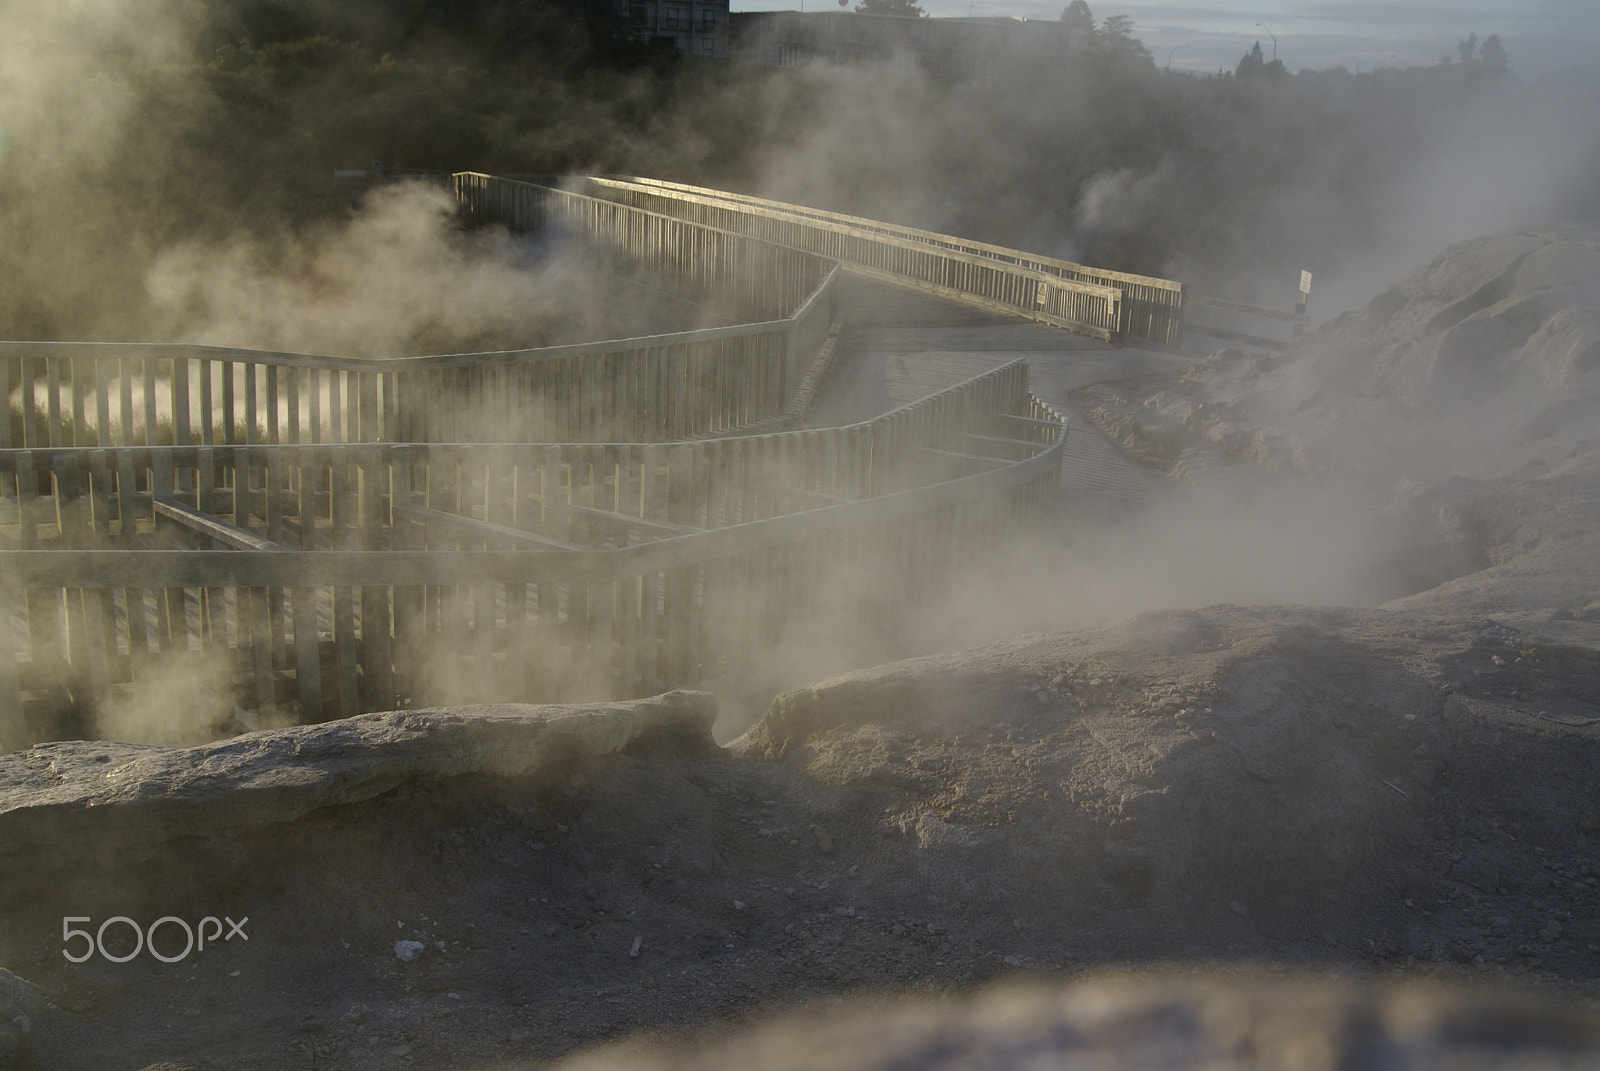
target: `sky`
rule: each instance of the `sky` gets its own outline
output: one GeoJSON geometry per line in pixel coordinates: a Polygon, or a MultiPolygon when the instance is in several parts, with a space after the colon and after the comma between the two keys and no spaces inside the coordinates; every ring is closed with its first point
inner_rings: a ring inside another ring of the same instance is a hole
{"type": "MultiPolygon", "coordinates": [[[[1344,67],[1352,71],[1436,63],[1470,33],[1500,35],[1514,71],[1529,78],[1576,64],[1600,62],[1600,0],[1233,0],[1180,0],[1176,2],[1089,0],[1097,20],[1118,14],[1132,17],[1135,35],[1147,44],[1158,65],[1193,71],[1230,70],[1257,39],[1270,59],[1274,51],[1291,70],[1344,67]]],[[[920,0],[924,10],[934,17],[1011,16],[1057,20],[1067,0],[920,0]]],[[[795,10],[798,0],[733,0],[734,11],[795,10]]],[[[836,0],[804,0],[805,10],[839,10],[836,0]]]]}

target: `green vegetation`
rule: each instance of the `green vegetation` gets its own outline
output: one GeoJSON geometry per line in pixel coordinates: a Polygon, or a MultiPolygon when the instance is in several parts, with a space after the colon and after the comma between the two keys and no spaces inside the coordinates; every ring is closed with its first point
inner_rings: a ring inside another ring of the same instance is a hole
{"type": "Polygon", "coordinates": [[[910,0],[860,0],[855,9],[859,13],[908,17],[922,17],[926,14],[921,6],[910,0]]]}

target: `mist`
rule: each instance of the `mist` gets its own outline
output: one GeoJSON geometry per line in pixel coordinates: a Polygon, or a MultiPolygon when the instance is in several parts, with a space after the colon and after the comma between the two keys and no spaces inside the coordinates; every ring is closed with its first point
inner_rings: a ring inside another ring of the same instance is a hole
{"type": "Polygon", "coordinates": [[[1600,159],[1600,69],[1556,72],[1529,83],[1513,74],[1493,78],[1459,65],[1380,71],[1358,76],[1339,70],[1252,80],[1196,76],[1092,61],[1008,65],[988,83],[940,84],[910,61],[872,72],[830,69],[825,122],[813,125],[794,149],[761,159],[751,186],[770,197],[843,210],[1117,269],[1183,280],[1199,292],[1292,308],[1301,269],[1315,273],[1312,312],[1319,320],[1362,305],[1390,282],[1454,242],[1511,227],[1593,221],[1599,210],[1590,180],[1600,159]]]}
{"type": "MultiPolygon", "coordinates": [[[[308,2],[231,5],[176,0],[134,8],[123,0],[81,1],[3,12],[6,150],[0,206],[9,237],[3,268],[11,279],[0,320],[10,338],[151,338],[187,326],[170,309],[194,264],[215,251],[227,274],[302,273],[309,256],[277,249],[315,246],[333,261],[328,224],[348,224],[358,198],[331,181],[331,171],[369,163],[505,173],[628,172],[751,192],[1184,281],[1200,292],[1285,307],[1303,268],[1316,275],[1311,311],[1320,319],[1357,306],[1449,243],[1507,227],[1593,220],[1600,208],[1588,178],[1600,160],[1599,77],[1591,67],[1526,79],[1466,65],[1232,79],[1166,72],[1127,47],[1018,59],[969,78],[937,74],[906,55],[882,66],[763,70],[732,61],[667,63],[607,42],[603,29],[529,5],[479,4],[440,24],[400,4],[360,3],[338,11],[308,2]]],[[[351,265],[374,234],[370,226],[349,230],[351,265]]]]}
{"type": "MultiPolygon", "coordinates": [[[[112,397],[175,399],[109,449],[8,469],[4,545],[214,547],[370,551],[538,546],[537,581],[361,573],[363,587],[245,588],[222,567],[182,590],[0,590],[28,692],[1,727],[0,954],[0,1067],[523,1065],[628,1035],[707,1030],[826,995],[929,994],[910,1060],[950,1050],[969,993],[1012,971],[1044,979],[1176,961],[1187,1001],[1084,990],[1089,1016],[1041,1019],[1018,997],[992,1005],[1000,1061],[1104,1034],[1125,1049],[1131,1023],[1176,1024],[1169,1057],[1216,1033],[1228,1059],[1286,1048],[1307,1059],[1420,1052],[1430,1030],[1490,1057],[1595,1034],[1515,1009],[1498,1019],[1465,1004],[1428,1027],[1416,999],[1444,980],[1525,981],[1591,1003],[1600,928],[1593,918],[1600,564],[1600,67],[1525,78],[1468,61],[1402,70],[1209,77],[1163,72],[1130,37],[954,75],[902,55],[880,65],[768,69],[667,53],[621,34],[606,4],[487,0],[53,0],[0,6],[0,338],[189,343],[376,358],[518,349],[740,322],[740,309],[557,232],[465,231],[443,180],[448,173],[645,175],[778,198],[1184,282],[1190,291],[1289,310],[1309,269],[1313,323],[1287,347],[1117,347],[923,296],[830,294],[850,314],[834,349],[806,322],[836,372],[815,385],[818,423],[857,419],[882,399],[1028,358],[1038,392],[1119,478],[1068,470],[1059,502],[1036,483],[916,516],[849,512],[869,481],[840,438],[815,451],[641,444],[509,447],[543,398],[469,429],[496,443],[340,450],[337,399],[371,408],[355,377],[262,377],[295,430],[216,429],[201,400],[258,381],[225,359],[184,380],[148,358],[94,378],[102,445],[112,397]],[[586,555],[831,503],[842,527],[769,547],[714,534],[702,562],[650,547],[615,568],[586,555]],[[1286,973],[1405,978],[1399,1012],[1306,994],[1286,973]],[[192,955],[156,956],[156,935],[219,917],[255,928],[192,955]],[[1217,982],[1256,961],[1270,1017],[1217,982]],[[179,442],[180,382],[211,433],[195,451],[179,442]],[[696,687],[632,702],[602,692],[696,687]]],[[[929,479],[1015,456],[1025,420],[908,465],[929,479]]],[[[401,430],[474,381],[440,379],[383,393],[401,430]]],[[[81,389],[73,415],[36,405],[28,423],[89,443],[81,389]]],[[[826,1004],[781,1053],[814,1064],[826,1004]]],[[[846,1047],[885,1055],[884,1014],[873,1010],[846,1047]]],[[[5,383],[26,392],[33,366],[8,356],[5,383]]]]}
{"type": "Polygon", "coordinates": [[[498,229],[468,236],[458,232],[454,198],[440,187],[412,182],[375,188],[346,222],[320,225],[293,239],[186,240],[157,253],[145,281],[148,310],[158,340],[363,357],[384,357],[519,349],[723,325],[734,316],[709,293],[675,293],[636,265],[559,234],[520,239],[498,229]]]}
{"type": "MultiPolygon", "coordinates": [[[[727,323],[708,295],[665,294],[621,265],[555,240],[457,232],[448,195],[430,183],[336,185],[332,171],[368,164],[515,173],[624,172],[688,181],[865,215],[1188,283],[1194,291],[1289,309],[1302,268],[1315,273],[1311,311],[1331,326],[1296,360],[1270,367],[1195,348],[1192,401],[1212,415],[1182,417],[1173,448],[1208,457],[1204,486],[1105,521],[1096,503],[1068,505],[1060,531],[1009,554],[999,576],[962,586],[904,637],[852,648],[820,633],[773,676],[788,681],[853,660],[991,639],[1018,628],[1055,628],[1162,607],[1222,602],[1380,605],[1417,582],[1402,559],[1436,537],[1407,512],[1422,487],[1453,476],[1513,472],[1526,451],[1518,433],[1551,399],[1526,398],[1516,421],[1481,419],[1496,392],[1451,400],[1396,385],[1433,358],[1336,316],[1362,307],[1451,243],[1512,227],[1585,228],[1600,216],[1591,178],[1600,162],[1600,77],[1593,68],[1525,79],[1464,64],[1354,74],[1341,70],[1234,79],[1164,72],[1132,46],[1026,59],[964,78],[929,70],[907,55],[881,66],[770,70],[631,52],[593,22],[552,20],[554,8],[479,6],[434,26],[403,5],[161,3],[80,2],[0,11],[0,70],[4,70],[0,333],[13,338],[173,341],[375,357],[514,348],[727,323]]],[[[1145,395],[1131,391],[1140,436],[1167,434],[1145,395]]],[[[1172,488],[1184,484],[1170,457],[1150,466],[1172,488]]]]}

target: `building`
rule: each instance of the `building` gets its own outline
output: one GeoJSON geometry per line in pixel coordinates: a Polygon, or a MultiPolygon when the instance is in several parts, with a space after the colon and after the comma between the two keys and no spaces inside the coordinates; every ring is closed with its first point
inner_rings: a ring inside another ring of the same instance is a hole
{"type": "Polygon", "coordinates": [[[739,12],[731,15],[730,54],[744,61],[771,67],[789,67],[813,64],[867,66],[888,63],[898,54],[914,57],[935,76],[985,79],[1024,55],[1064,54],[1071,50],[1070,28],[1060,22],[1019,18],[916,18],[829,11],[819,12],[739,12]]]}
{"type": "Polygon", "coordinates": [[[721,57],[728,55],[729,41],[729,0],[619,0],[619,12],[627,21],[630,33],[639,41],[646,44],[670,42],[679,54],[721,57]]]}

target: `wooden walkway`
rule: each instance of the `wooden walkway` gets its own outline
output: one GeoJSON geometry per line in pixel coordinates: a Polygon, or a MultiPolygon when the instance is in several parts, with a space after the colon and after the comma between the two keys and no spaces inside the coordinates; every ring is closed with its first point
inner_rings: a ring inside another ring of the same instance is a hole
{"type": "Polygon", "coordinates": [[[1068,503],[1097,499],[1109,504],[1134,505],[1147,500],[1162,487],[1159,478],[1126,457],[1070,404],[1068,393],[1092,384],[1176,367],[1193,359],[1183,355],[1109,344],[1101,341],[859,277],[841,279],[840,306],[843,325],[832,370],[824,380],[807,422],[819,428],[868,419],[1020,358],[1028,362],[1030,390],[1071,420],[1063,458],[1062,491],[1068,503]]]}
{"type": "Polygon", "coordinates": [[[176,346],[0,342],[0,396],[19,393],[20,409],[0,429],[0,542],[11,628],[0,627],[0,750],[53,736],[44,723],[66,715],[87,724],[131,685],[164,679],[173,659],[205,651],[245,707],[312,720],[423,702],[488,702],[643,696],[759,666],[841,612],[860,628],[881,631],[1022,526],[1059,516],[1097,517],[1153,497],[1161,483],[1115,450],[1069,403],[1072,390],[1182,363],[1131,340],[1175,332],[1184,294],[1179,285],[1119,276],[1127,291],[1070,276],[1076,268],[1017,253],[794,212],[651,194],[650,204],[680,215],[475,175],[457,175],[457,192],[469,219],[523,230],[546,220],[736,297],[747,324],[540,350],[382,361],[176,346]]]}

